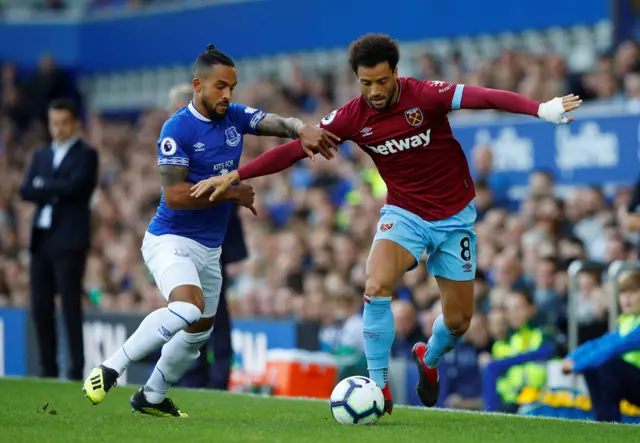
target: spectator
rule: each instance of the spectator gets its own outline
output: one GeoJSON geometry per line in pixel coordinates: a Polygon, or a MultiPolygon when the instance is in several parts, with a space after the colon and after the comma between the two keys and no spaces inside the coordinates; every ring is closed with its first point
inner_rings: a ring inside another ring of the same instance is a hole
{"type": "Polygon", "coordinates": [[[554,178],[551,172],[543,170],[536,170],[529,177],[529,183],[530,195],[536,199],[547,197],[554,197],[554,178]]]}
{"type": "Polygon", "coordinates": [[[483,405],[482,396],[482,377],[479,364],[479,355],[489,350],[489,336],[484,315],[476,312],[473,317],[469,328],[461,344],[452,351],[445,355],[442,368],[440,370],[441,378],[441,396],[444,400],[444,406],[449,408],[462,409],[481,410],[483,405]]]}
{"type": "Polygon", "coordinates": [[[394,319],[395,331],[395,338],[391,350],[391,356],[396,358],[411,359],[411,349],[416,342],[427,342],[426,338],[420,329],[417,321],[415,308],[410,302],[399,300],[392,301],[392,310],[394,319]]]}
{"type": "Polygon", "coordinates": [[[29,92],[28,99],[30,103],[31,111],[31,115],[37,120],[43,123],[47,123],[47,107],[50,102],[56,99],[64,97],[68,87],[66,75],[55,63],[51,55],[46,54],[41,57],[39,61],[38,69],[34,75],[30,78],[24,89],[29,92]]]}
{"type": "Polygon", "coordinates": [[[563,373],[575,372],[584,374],[588,387],[596,421],[621,422],[620,403],[624,399],[636,405],[640,404],[640,386],[637,382],[640,372],[640,271],[633,271],[619,277],[620,294],[619,298],[622,314],[619,319],[617,330],[585,343],[569,354],[562,364],[563,373]]]}
{"type": "Polygon", "coordinates": [[[473,172],[473,178],[476,183],[486,183],[493,193],[493,197],[496,206],[503,207],[507,205],[509,201],[508,195],[509,181],[503,173],[494,171],[493,157],[493,153],[490,146],[482,145],[474,147],[472,153],[472,161],[471,168],[473,172]]]}
{"type": "Polygon", "coordinates": [[[560,296],[558,295],[554,286],[557,267],[555,259],[551,257],[538,258],[536,269],[535,280],[534,300],[538,314],[537,323],[545,325],[557,325],[558,319],[559,305],[561,301],[560,296]]]}
{"type": "Polygon", "coordinates": [[[323,328],[320,332],[321,349],[336,356],[339,363],[339,379],[357,375],[368,376],[366,359],[364,352],[362,309],[362,298],[354,292],[336,296],[329,300],[333,314],[332,324],[323,328]]]}
{"type": "MultiPolygon", "coordinates": [[[[640,232],[640,178],[636,183],[633,192],[632,196],[628,204],[627,209],[625,224],[626,229],[631,232],[635,233],[640,232]]],[[[637,250],[640,251],[640,248],[637,250]]],[[[640,255],[638,258],[640,259],[640,255]]]]}
{"type": "Polygon", "coordinates": [[[600,275],[601,269],[598,267],[590,266],[578,274],[578,294],[579,300],[576,313],[579,325],[579,335],[581,342],[593,339],[603,334],[607,329],[606,315],[609,304],[607,294],[600,285],[600,275]]]}
{"type": "MultiPolygon", "coordinates": [[[[517,290],[510,293],[506,300],[506,318],[511,332],[508,342],[508,352],[506,348],[500,351],[505,353],[504,357],[513,357],[531,352],[538,351],[546,347],[552,346],[549,339],[541,329],[533,327],[531,323],[536,311],[532,298],[525,290],[517,290]]],[[[497,385],[497,390],[501,397],[504,411],[516,412],[517,408],[517,399],[520,392],[524,387],[529,387],[540,389],[546,385],[546,366],[537,362],[528,362],[523,364],[512,366],[508,369],[504,376],[499,379],[497,385]]]]}
{"type": "Polygon", "coordinates": [[[486,180],[482,178],[477,180],[475,184],[476,190],[476,197],[474,203],[477,213],[477,220],[482,221],[489,210],[494,207],[494,202],[493,191],[489,186],[486,180]]]}

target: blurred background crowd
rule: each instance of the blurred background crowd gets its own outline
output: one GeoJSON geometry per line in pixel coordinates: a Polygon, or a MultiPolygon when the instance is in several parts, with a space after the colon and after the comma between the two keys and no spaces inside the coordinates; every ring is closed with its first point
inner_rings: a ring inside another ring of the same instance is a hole
{"type": "MultiPolygon", "coordinates": [[[[635,237],[625,229],[626,208],[631,197],[633,183],[618,189],[612,197],[598,187],[559,189],[549,171],[531,171],[527,194],[520,202],[510,199],[508,178],[494,170],[492,145],[476,144],[469,157],[477,187],[477,314],[466,339],[468,351],[476,357],[507,336],[508,331],[529,324],[543,326],[560,338],[567,330],[568,263],[577,258],[592,263],[579,277],[581,342],[604,333],[611,292],[600,275],[613,260],[636,259],[635,237]]],[[[327,349],[339,347],[344,340],[341,324],[358,321],[365,278],[365,264],[386,190],[369,157],[354,145],[345,144],[336,160],[303,161],[285,173],[250,181],[257,191],[257,218],[248,211],[241,211],[250,258],[229,268],[229,307],[232,317],[259,317],[308,319],[322,323],[321,341],[327,349]]],[[[158,204],[160,188],[156,167],[156,140],[168,113],[164,108],[148,108],[133,115],[115,117],[86,108],[84,136],[100,153],[100,183],[93,200],[94,233],[85,278],[86,304],[107,311],[151,311],[164,303],[142,262],[139,245],[158,204]]],[[[28,242],[32,205],[21,201],[17,191],[34,148],[47,143],[46,107],[50,100],[64,95],[86,100],[74,76],[56,65],[55,59],[44,55],[36,71],[24,71],[8,60],[2,60],[0,90],[0,306],[28,305],[28,242]]],[[[480,85],[517,92],[540,101],[574,92],[590,102],[623,104],[631,111],[640,109],[640,46],[631,39],[585,59],[581,70],[570,67],[565,58],[548,49],[535,54],[521,49],[503,49],[495,58],[466,59],[456,52],[444,58],[424,50],[414,71],[419,78],[480,85]]],[[[233,100],[261,109],[314,122],[359,93],[348,66],[311,75],[303,71],[296,56],[281,60],[287,75],[261,78],[240,84],[233,100]]],[[[437,284],[426,272],[424,261],[416,270],[407,273],[397,289],[393,308],[396,319],[395,357],[409,357],[412,343],[429,337],[433,319],[440,313],[437,284]]],[[[246,137],[243,163],[285,141],[271,138],[246,137]]],[[[147,1],[95,1],[96,6],[113,3],[139,5],[147,1]]],[[[65,1],[43,1],[47,8],[64,8],[65,1]]],[[[190,48],[194,55],[202,48],[190,48]]]]}
{"type": "Polygon", "coordinates": [[[84,12],[93,12],[97,13],[108,12],[118,12],[122,10],[142,10],[146,7],[156,8],[165,6],[174,7],[209,4],[214,4],[221,0],[0,0],[0,11],[9,6],[9,11],[15,6],[21,9],[26,9],[40,13],[51,14],[62,14],[69,11],[78,10],[84,12]]]}

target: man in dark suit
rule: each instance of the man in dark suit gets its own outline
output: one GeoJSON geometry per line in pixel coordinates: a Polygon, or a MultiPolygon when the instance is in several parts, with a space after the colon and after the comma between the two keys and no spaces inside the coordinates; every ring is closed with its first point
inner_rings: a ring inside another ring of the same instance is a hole
{"type": "Polygon", "coordinates": [[[54,298],[56,294],[60,296],[67,336],[70,361],[68,367],[68,378],[72,380],[82,380],[84,363],[83,340],[82,287],[87,253],[90,245],[91,225],[90,200],[97,183],[98,175],[98,153],[80,138],[80,124],[78,110],[72,102],[64,99],[52,101],[48,108],[49,130],[53,141],[52,145],[36,150],[20,190],[20,197],[37,205],[33,221],[30,249],[31,254],[30,267],[31,301],[32,310],[38,342],[42,377],[58,377],[54,298]]]}
{"type": "MultiPolygon", "coordinates": [[[[216,315],[215,330],[210,339],[200,350],[201,354],[194,367],[182,377],[179,383],[181,386],[206,388],[224,390],[228,390],[232,360],[231,327],[226,298],[226,292],[228,285],[226,270],[226,265],[247,259],[247,253],[241,220],[238,215],[238,208],[235,204],[230,214],[227,231],[222,247],[222,254],[221,258],[223,279],[219,303],[216,315]],[[209,359],[209,349],[213,354],[213,363],[209,359]]],[[[169,109],[172,113],[189,104],[193,94],[193,87],[189,84],[175,86],[169,93],[169,109]]]]}

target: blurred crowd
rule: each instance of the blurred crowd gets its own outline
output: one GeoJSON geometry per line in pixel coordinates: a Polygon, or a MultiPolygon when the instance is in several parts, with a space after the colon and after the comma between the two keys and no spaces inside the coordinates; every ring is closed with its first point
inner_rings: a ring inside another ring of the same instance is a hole
{"type": "Polygon", "coordinates": [[[132,10],[136,10],[150,6],[179,6],[181,5],[213,3],[218,0],[39,0],[28,3],[14,2],[10,0],[0,0],[0,13],[3,8],[31,6],[33,12],[58,13],[64,13],[67,11],[79,8],[93,12],[120,10],[123,9],[132,10]]]}
{"type": "MultiPolygon", "coordinates": [[[[558,196],[553,177],[543,170],[531,173],[529,193],[521,203],[510,201],[506,193],[509,183],[492,168],[492,146],[475,146],[469,159],[477,183],[477,313],[466,339],[470,347],[482,350],[522,322],[536,322],[562,334],[566,329],[568,263],[577,258],[593,263],[579,277],[581,339],[593,338],[606,330],[606,314],[611,294],[600,275],[612,260],[637,258],[634,238],[622,228],[631,189],[619,189],[613,200],[606,200],[600,188],[576,189],[558,196]]],[[[229,306],[233,316],[261,316],[315,320],[326,326],[322,336],[328,347],[339,338],[334,326],[359,316],[365,279],[365,264],[386,190],[368,155],[353,145],[345,144],[336,160],[303,161],[285,173],[250,181],[257,191],[257,217],[242,209],[241,213],[251,258],[228,269],[230,277],[229,306]]],[[[85,121],[85,137],[100,153],[101,180],[94,201],[94,235],[85,278],[86,303],[110,311],[150,311],[164,303],[142,262],[139,248],[147,225],[154,214],[161,190],[156,170],[156,142],[167,110],[143,110],[135,120],[90,114],[85,121]]],[[[50,58],[44,57],[39,71],[22,82],[14,65],[4,63],[0,87],[0,305],[28,305],[27,251],[32,206],[20,201],[17,191],[33,149],[47,141],[43,117],[47,102],[64,91],[65,76],[50,58]]],[[[438,61],[426,53],[421,62],[422,77],[516,91],[540,101],[573,92],[589,100],[640,101],[640,49],[636,42],[625,42],[612,54],[602,55],[591,72],[579,75],[568,72],[564,61],[553,53],[538,57],[517,51],[505,51],[497,60],[483,60],[475,66],[465,66],[458,57],[438,61]]],[[[276,77],[241,85],[233,100],[283,115],[296,115],[311,123],[359,93],[349,69],[311,77],[303,75],[295,59],[290,59],[291,80],[285,85],[276,77]]],[[[433,320],[440,311],[436,281],[427,275],[424,262],[415,270],[407,273],[395,293],[396,338],[393,353],[407,357],[414,342],[429,336],[433,320]]],[[[246,137],[243,163],[284,142],[274,138],[246,137]]]]}

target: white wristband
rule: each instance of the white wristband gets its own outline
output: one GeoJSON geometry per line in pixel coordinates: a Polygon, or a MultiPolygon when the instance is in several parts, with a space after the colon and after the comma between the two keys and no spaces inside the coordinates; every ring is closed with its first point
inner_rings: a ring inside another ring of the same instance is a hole
{"type": "Polygon", "coordinates": [[[540,104],[538,112],[538,116],[543,120],[556,124],[566,124],[570,121],[565,115],[565,110],[563,105],[562,98],[557,97],[549,101],[540,104]]]}

